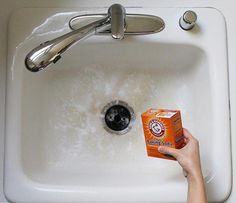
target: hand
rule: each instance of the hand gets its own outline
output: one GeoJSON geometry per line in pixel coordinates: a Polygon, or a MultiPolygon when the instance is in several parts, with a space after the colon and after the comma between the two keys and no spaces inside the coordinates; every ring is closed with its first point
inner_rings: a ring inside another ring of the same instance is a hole
{"type": "Polygon", "coordinates": [[[186,145],[182,148],[180,149],[176,149],[168,147],[160,146],[158,149],[160,153],[167,154],[171,155],[176,158],[180,165],[182,166],[185,176],[188,180],[188,195],[187,202],[190,203],[207,203],[207,197],[201,169],[200,158],[199,148],[199,144],[197,139],[193,137],[187,129],[183,129],[184,137],[186,145]]]}
{"type": "Polygon", "coordinates": [[[160,153],[167,154],[171,155],[176,158],[179,163],[182,167],[184,172],[184,175],[189,179],[200,177],[202,178],[199,149],[199,144],[197,139],[193,137],[187,129],[183,129],[184,137],[186,145],[182,148],[180,149],[176,149],[168,147],[160,146],[158,149],[160,153]]]}

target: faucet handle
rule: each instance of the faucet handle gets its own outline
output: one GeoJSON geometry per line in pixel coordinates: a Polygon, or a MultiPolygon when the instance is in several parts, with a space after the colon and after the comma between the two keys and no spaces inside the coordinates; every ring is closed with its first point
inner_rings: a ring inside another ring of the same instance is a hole
{"type": "Polygon", "coordinates": [[[123,39],[124,37],[125,27],[125,23],[126,13],[125,9],[122,5],[118,4],[114,4],[109,8],[108,13],[110,15],[111,21],[111,34],[114,39],[123,39]]]}

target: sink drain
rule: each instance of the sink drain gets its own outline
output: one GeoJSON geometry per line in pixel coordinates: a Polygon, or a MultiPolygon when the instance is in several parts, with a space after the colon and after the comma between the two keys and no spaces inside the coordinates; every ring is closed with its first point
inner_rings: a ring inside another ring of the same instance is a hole
{"type": "Polygon", "coordinates": [[[103,108],[102,113],[102,117],[104,128],[109,132],[114,134],[121,135],[126,133],[132,128],[132,124],[135,118],[135,115],[133,110],[126,102],[118,100],[116,100],[109,103],[103,108]]]}

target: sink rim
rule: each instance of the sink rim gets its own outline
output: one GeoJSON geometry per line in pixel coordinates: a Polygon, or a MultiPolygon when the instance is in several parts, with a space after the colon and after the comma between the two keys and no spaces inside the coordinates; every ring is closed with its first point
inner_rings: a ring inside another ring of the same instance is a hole
{"type": "MultiPolygon", "coordinates": [[[[229,126],[229,123],[228,118],[230,117],[226,115],[229,115],[229,109],[227,109],[228,113],[227,111],[224,116],[227,119],[221,123],[225,124],[223,125],[229,126]]],[[[13,193],[8,193],[12,191],[8,191],[6,185],[4,186],[5,190],[5,194],[7,194],[8,192],[7,198],[8,196],[9,195],[13,195],[11,194],[13,193]]],[[[11,77],[11,73],[12,72],[8,73],[8,83],[7,88],[9,88],[9,80],[13,79],[11,77]],[[10,73],[10,77],[9,75],[10,73]]],[[[223,193],[228,194],[229,194],[229,189],[230,191],[231,185],[230,188],[226,188],[224,192],[223,190],[223,193]]],[[[225,44],[221,44],[219,47],[223,48],[224,51],[225,49],[225,54],[227,49],[226,50],[225,44]]],[[[226,132],[230,134],[229,129],[230,128],[226,129],[226,132]]],[[[6,167],[5,168],[6,175],[8,172],[7,167],[6,167]]],[[[226,98],[228,98],[228,92],[228,91],[224,94],[227,96],[226,98]]],[[[10,155],[7,152],[8,150],[6,149],[6,156],[10,155]]],[[[8,93],[7,97],[9,97],[9,91],[7,91],[8,93]]],[[[221,21],[219,22],[224,24],[224,22],[221,21]]],[[[221,85],[219,85],[217,86],[221,88],[221,85]]],[[[227,104],[227,102],[225,102],[225,107],[227,104]]],[[[230,143],[226,144],[229,146],[230,146],[230,143]]],[[[200,46],[204,46],[202,43],[200,46]]],[[[227,60],[226,62],[226,68],[227,66],[227,60]]],[[[222,34],[222,33],[216,33],[218,34],[222,34]]],[[[187,39],[190,41],[191,41],[191,39],[187,39]]],[[[223,33],[223,35],[225,35],[225,33],[223,33]]],[[[227,55],[226,53],[226,57],[227,59],[227,55]]],[[[217,67],[215,63],[214,66],[216,66],[217,67]]],[[[8,71],[10,71],[9,69],[8,67],[8,71]]],[[[7,123],[9,124],[9,120],[7,123]]],[[[18,180],[22,180],[21,178],[18,180]]],[[[226,151],[229,150],[228,148],[226,151]]],[[[8,100],[7,100],[8,102],[10,101],[8,100]]],[[[10,102],[13,103],[15,102],[10,102]]],[[[6,116],[7,117],[8,117],[8,115],[6,116]]],[[[212,55],[211,57],[213,57],[212,55]]],[[[228,87],[226,88],[228,89],[228,87]]],[[[8,119],[10,118],[8,118],[6,118],[8,119]]],[[[5,163],[5,167],[6,165],[5,163]]],[[[227,176],[226,178],[228,178],[227,176]]],[[[227,70],[226,71],[227,73],[227,70]]],[[[6,159],[5,160],[6,162],[6,159]]]]}

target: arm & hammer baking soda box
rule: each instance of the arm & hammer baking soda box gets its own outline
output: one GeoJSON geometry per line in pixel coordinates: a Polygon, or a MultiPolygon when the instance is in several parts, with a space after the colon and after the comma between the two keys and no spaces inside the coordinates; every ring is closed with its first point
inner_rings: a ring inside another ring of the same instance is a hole
{"type": "Polygon", "coordinates": [[[147,152],[148,156],[174,160],[176,160],[175,158],[171,156],[166,154],[162,154],[158,151],[158,147],[161,146],[166,146],[178,149],[182,148],[185,145],[184,140],[182,124],[180,111],[179,110],[157,109],[149,109],[141,115],[142,119],[144,134],[145,139],[146,143],[147,152]]]}

